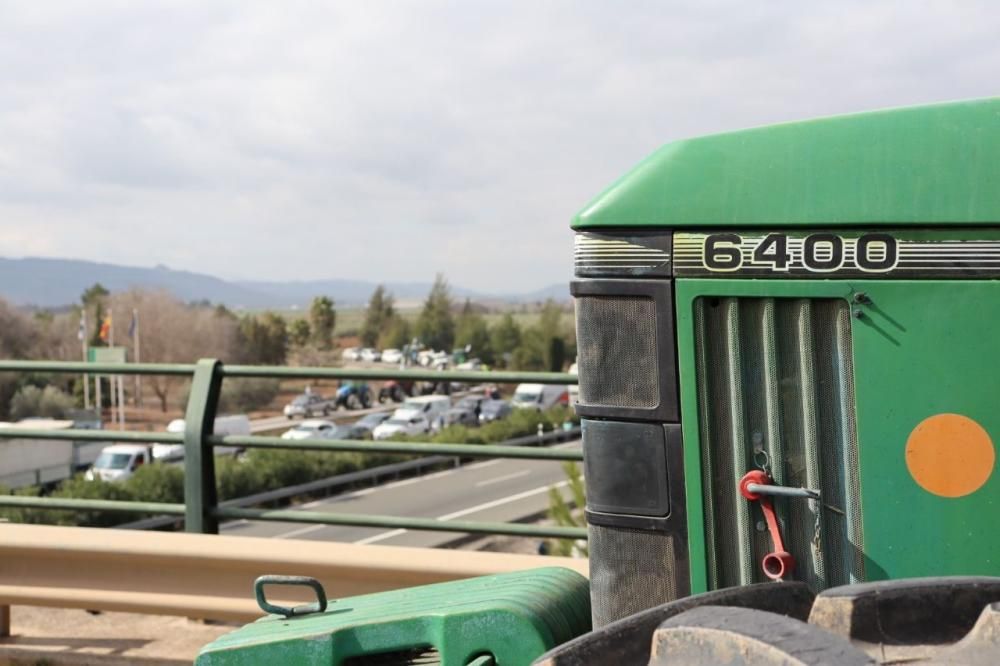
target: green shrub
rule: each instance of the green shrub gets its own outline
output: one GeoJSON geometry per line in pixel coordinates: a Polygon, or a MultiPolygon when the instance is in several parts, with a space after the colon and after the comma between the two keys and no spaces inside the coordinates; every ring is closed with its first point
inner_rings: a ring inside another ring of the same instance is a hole
{"type": "Polygon", "coordinates": [[[267,407],[278,395],[280,388],[280,383],[278,379],[270,378],[234,378],[223,381],[219,406],[220,413],[232,411],[246,412],[267,407]]]}
{"type": "Polygon", "coordinates": [[[34,417],[63,418],[69,410],[75,407],[74,398],[53,386],[47,386],[43,389],[32,385],[27,385],[18,390],[16,394],[11,398],[9,411],[13,418],[18,419],[34,417]]]}

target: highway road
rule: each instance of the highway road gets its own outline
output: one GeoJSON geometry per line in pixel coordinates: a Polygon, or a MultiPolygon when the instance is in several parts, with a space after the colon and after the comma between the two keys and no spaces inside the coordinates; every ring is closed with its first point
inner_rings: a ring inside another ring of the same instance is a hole
{"type": "MultiPolygon", "coordinates": [[[[353,421],[371,413],[394,411],[401,404],[389,402],[385,404],[376,404],[372,407],[367,409],[348,411],[335,411],[326,417],[321,413],[314,417],[340,423],[348,420],[353,421]]],[[[299,418],[289,419],[284,416],[276,416],[251,420],[251,434],[292,427],[304,419],[299,418]]]]}
{"type": "MultiPolygon", "coordinates": [[[[433,518],[441,520],[457,520],[511,522],[527,518],[546,510],[548,506],[548,488],[568,485],[559,462],[498,459],[470,464],[457,468],[338,495],[292,508],[302,510],[433,518]]],[[[232,535],[426,547],[441,547],[466,536],[461,533],[415,531],[391,529],[240,520],[220,525],[220,533],[232,535]]],[[[554,448],[579,448],[581,443],[577,440],[558,445],[554,448]]]]}

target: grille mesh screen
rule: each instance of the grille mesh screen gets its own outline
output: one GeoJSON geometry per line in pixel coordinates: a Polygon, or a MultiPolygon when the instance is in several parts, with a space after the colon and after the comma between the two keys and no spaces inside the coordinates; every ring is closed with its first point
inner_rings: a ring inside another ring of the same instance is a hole
{"type": "Polygon", "coordinates": [[[653,298],[622,296],[581,296],[576,299],[578,358],[580,402],[586,405],[650,409],[657,407],[660,402],[656,357],[656,318],[653,298]]]}
{"type": "Polygon", "coordinates": [[[863,580],[862,540],[849,308],[845,300],[833,299],[701,298],[695,304],[699,412],[709,577],[713,588],[766,581],[759,564],[764,554],[771,550],[769,533],[762,528],[763,513],[739,494],[736,485],[744,473],[768,459],[776,484],[819,489],[822,500],[780,499],[774,501],[784,539],[797,564],[791,578],[804,581],[816,590],[863,580]]]}
{"type": "Polygon", "coordinates": [[[623,528],[588,525],[589,537],[591,600],[594,627],[598,627],[677,598],[678,592],[674,562],[673,538],[670,534],[623,528]]]}

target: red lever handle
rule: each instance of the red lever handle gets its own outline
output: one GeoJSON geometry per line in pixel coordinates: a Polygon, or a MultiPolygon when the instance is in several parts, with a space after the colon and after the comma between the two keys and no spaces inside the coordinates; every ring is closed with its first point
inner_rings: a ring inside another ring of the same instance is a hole
{"type": "Polygon", "coordinates": [[[742,477],[739,484],[740,493],[749,500],[760,502],[773,544],[773,551],[765,555],[762,561],[762,567],[765,575],[774,580],[781,580],[794,569],[795,562],[791,554],[787,552],[784,546],[773,505],[769,497],[748,490],[748,484],[768,485],[773,484],[772,480],[765,472],[758,470],[752,470],[742,477]]]}

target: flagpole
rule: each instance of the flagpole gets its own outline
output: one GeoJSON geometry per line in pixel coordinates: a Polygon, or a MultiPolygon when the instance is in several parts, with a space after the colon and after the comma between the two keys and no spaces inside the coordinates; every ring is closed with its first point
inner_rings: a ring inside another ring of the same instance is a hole
{"type": "MultiPolygon", "coordinates": [[[[98,417],[103,423],[103,410],[102,387],[102,376],[99,374],[94,375],[95,381],[95,385],[96,405],[98,413],[98,417]]],[[[103,335],[103,323],[98,316],[98,320],[100,323],[98,334],[99,339],[107,342],[103,335]]],[[[95,312],[96,314],[100,315],[100,306],[99,304],[95,312]]]]}
{"type": "MultiPolygon", "coordinates": [[[[78,333],[78,338],[81,342],[82,346],[83,360],[85,363],[89,360],[87,352],[87,337],[86,314],[86,307],[84,307],[81,313],[80,327],[78,333]]],[[[82,377],[83,381],[85,407],[86,411],[90,409],[90,389],[89,374],[83,373],[82,377]]]]}
{"type": "MultiPolygon", "coordinates": [[[[116,394],[116,375],[109,375],[110,401],[112,423],[118,423],[118,416],[116,394]]],[[[114,326],[113,309],[109,307],[108,311],[109,333],[106,343],[109,349],[114,346],[114,326]]],[[[118,429],[121,429],[120,424],[118,429]]]]}
{"type": "MultiPolygon", "coordinates": [[[[134,336],[133,340],[134,348],[135,363],[141,363],[140,350],[140,327],[139,312],[137,308],[133,308],[134,336]]],[[[135,379],[135,389],[136,393],[134,402],[137,408],[142,406],[141,377],[138,373],[134,375],[135,379]]]]}

